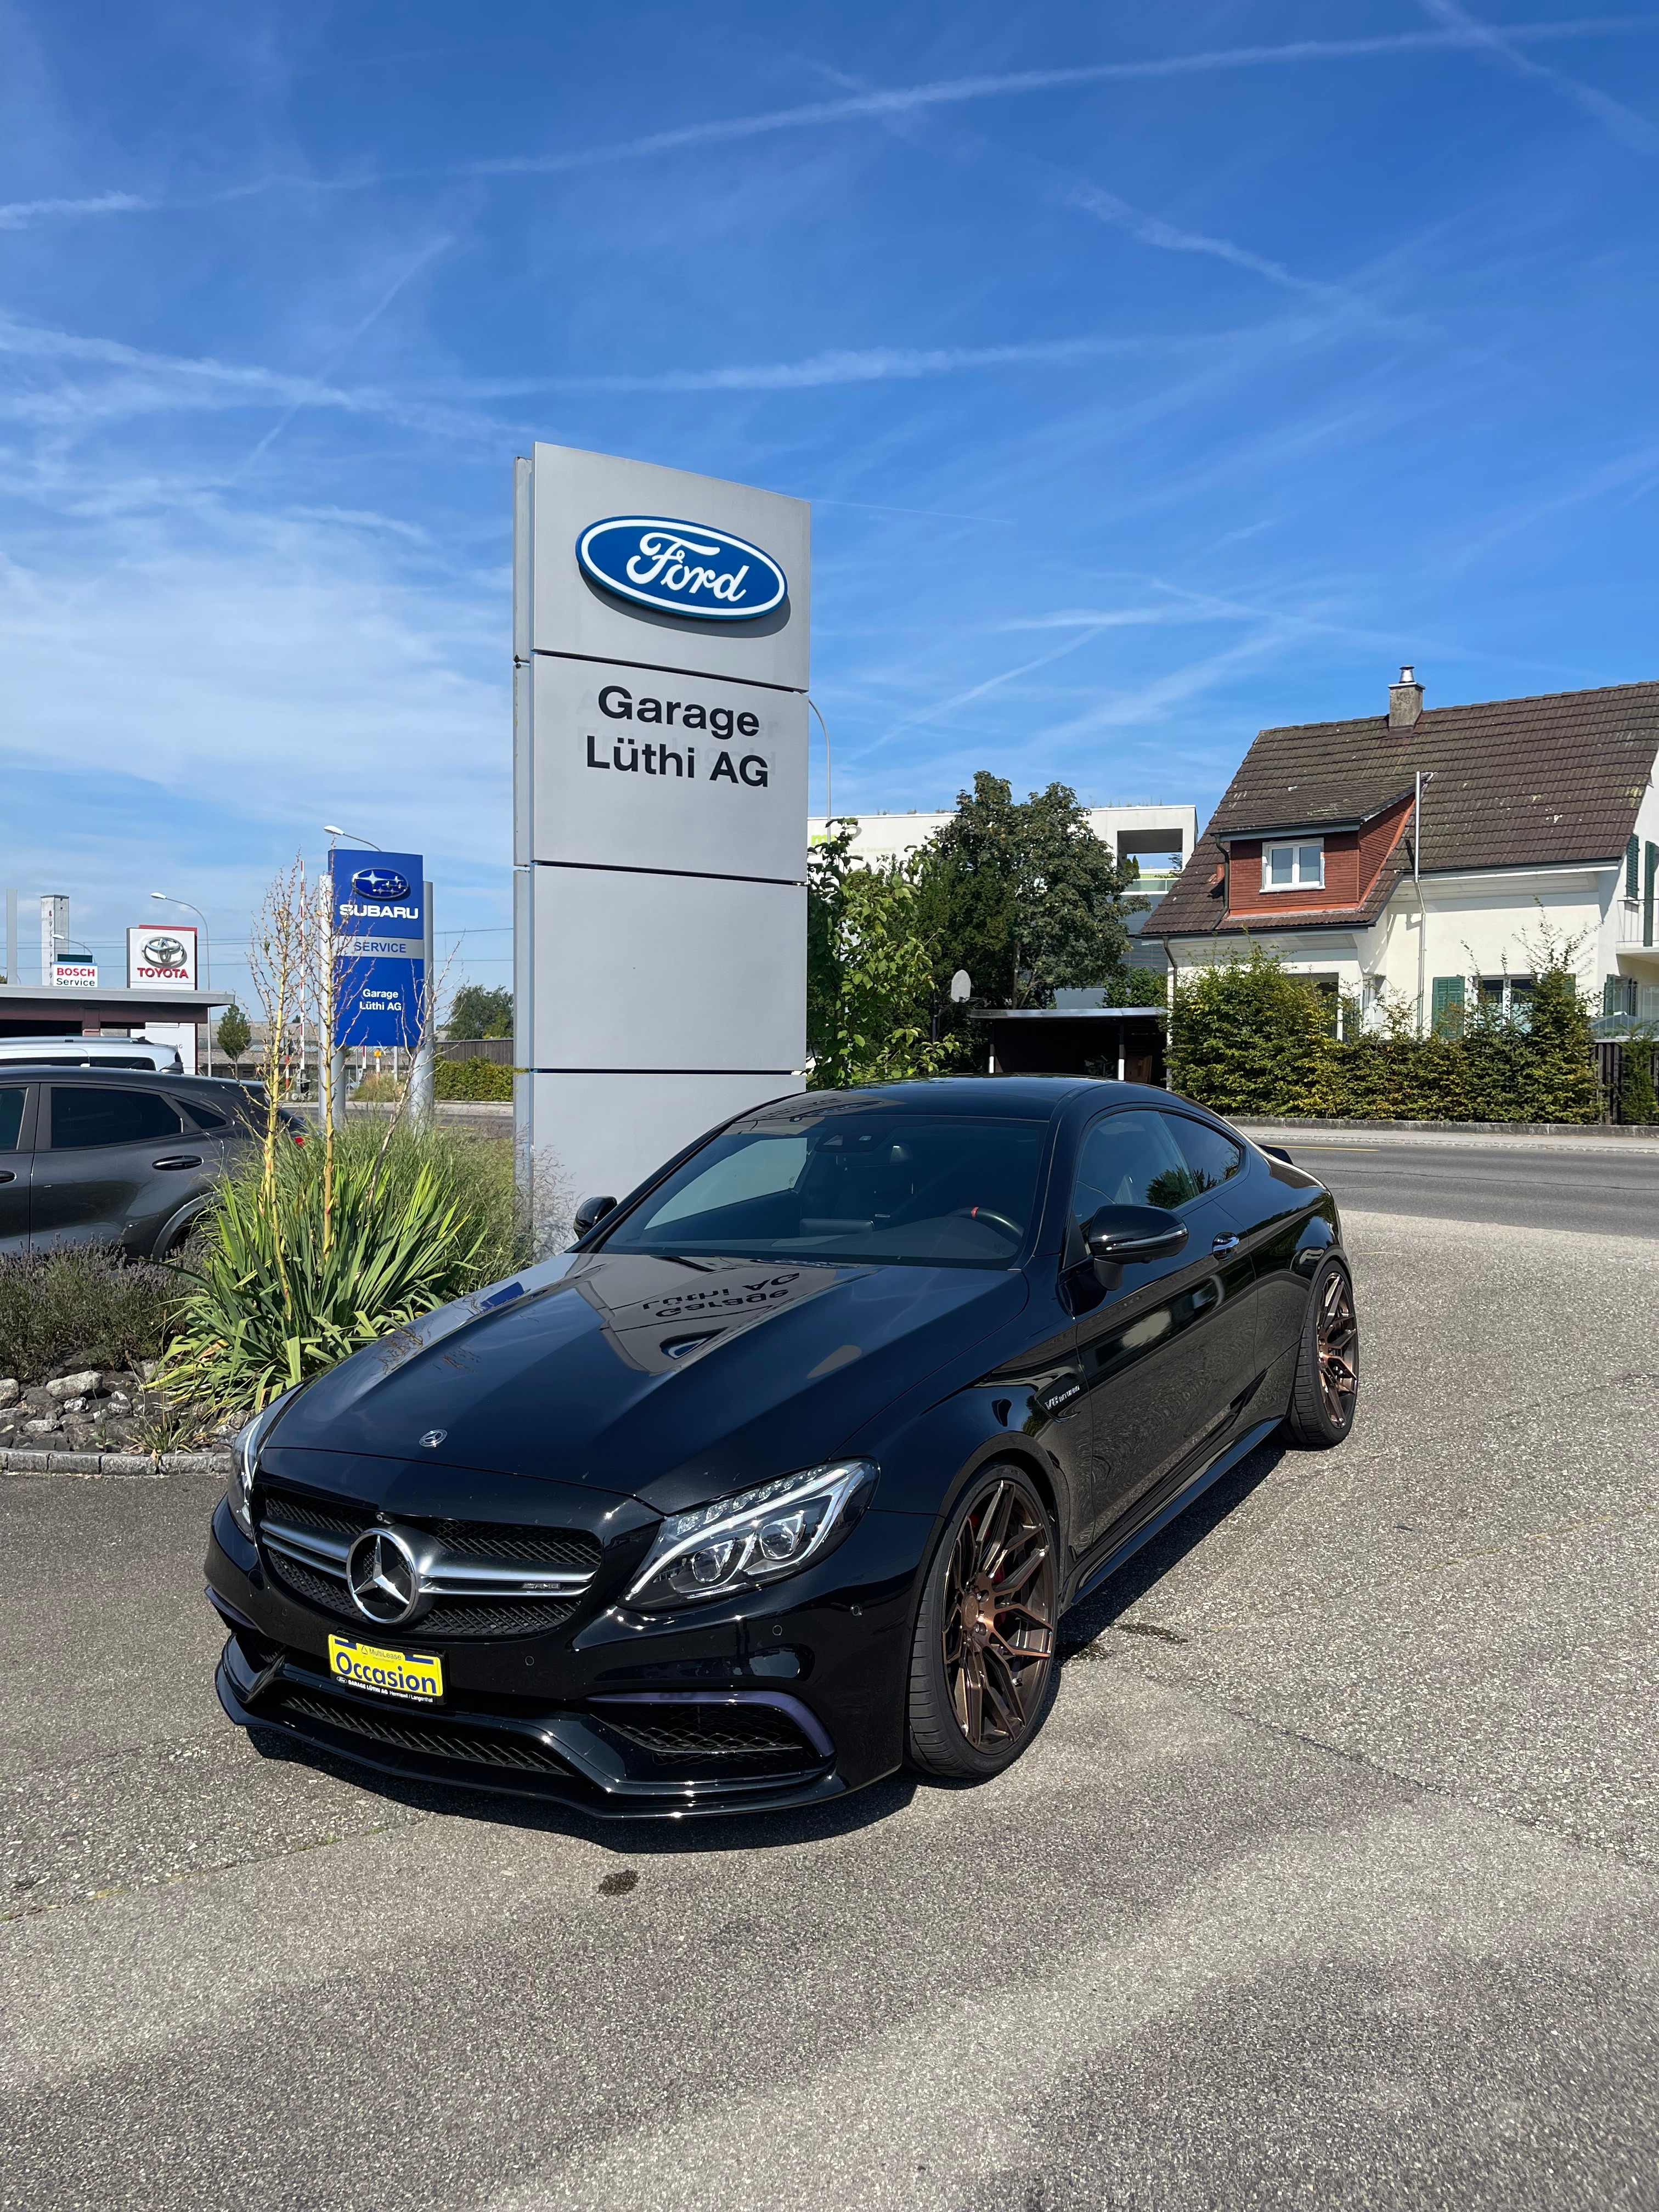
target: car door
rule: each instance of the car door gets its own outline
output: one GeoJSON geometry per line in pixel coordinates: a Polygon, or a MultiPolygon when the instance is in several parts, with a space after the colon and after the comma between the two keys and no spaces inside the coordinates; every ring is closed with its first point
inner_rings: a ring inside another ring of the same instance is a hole
{"type": "Polygon", "coordinates": [[[90,1084],[52,1083],[43,1097],[35,1157],[31,1233],[32,1244],[119,1243],[135,1252],[148,1252],[162,1223],[200,1186],[208,1168],[208,1139],[198,1131],[186,1132],[179,1109],[160,1091],[90,1084]]]}
{"type": "Polygon", "coordinates": [[[1240,1232],[1219,1189],[1207,1187],[1184,1152],[1171,1118],[1157,1109],[1134,1108],[1108,1114],[1090,1127],[1079,1149],[1070,1210],[1068,1252],[1079,1323],[1079,1361],[1090,1414],[1090,1548],[1230,1422],[1240,1372],[1252,1364],[1254,1326],[1249,1303],[1249,1262],[1235,1259],[1240,1232]],[[1102,1288],[1083,1250],[1083,1230],[1094,1212],[1108,1203],[1161,1206],[1176,1213],[1188,1231],[1187,1243],[1176,1255],[1123,1267],[1115,1287],[1102,1288]]]}
{"type": "Polygon", "coordinates": [[[0,1253],[26,1249],[29,1239],[33,1154],[30,1085],[0,1085],[0,1253]]]}

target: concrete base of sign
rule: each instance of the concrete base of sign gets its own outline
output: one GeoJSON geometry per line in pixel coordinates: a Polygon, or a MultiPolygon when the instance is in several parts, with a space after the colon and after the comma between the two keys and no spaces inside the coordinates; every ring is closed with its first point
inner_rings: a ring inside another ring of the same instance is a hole
{"type": "Polygon", "coordinates": [[[528,1143],[529,1162],[520,1161],[520,1174],[529,1178],[537,1221],[558,1247],[579,1200],[604,1193],[620,1199],[647,1173],[707,1131],[750,1108],[803,1090],[805,1079],[793,1073],[771,1079],[702,1073],[633,1074],[620,1083],[614,1076],[520,1075],[514,1089],[520,1144],[528,1143]]]}

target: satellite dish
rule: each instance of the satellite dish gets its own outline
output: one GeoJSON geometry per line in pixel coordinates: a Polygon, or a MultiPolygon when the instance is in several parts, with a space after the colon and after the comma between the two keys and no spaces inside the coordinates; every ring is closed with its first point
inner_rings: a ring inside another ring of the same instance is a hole
{"type": "Polygon", "coordinates": [[[952,976],[950,987],[950,997],[952,1003],[965,1004],[970,1000],[972,990],[971,978],[966,969],[958,969],[952,976]]]}

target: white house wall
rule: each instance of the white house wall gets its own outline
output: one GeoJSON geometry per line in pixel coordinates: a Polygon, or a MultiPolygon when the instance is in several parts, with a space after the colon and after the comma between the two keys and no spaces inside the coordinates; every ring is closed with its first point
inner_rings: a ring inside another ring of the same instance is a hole
{"type": "MultiPolygon", "coordinates": [[[[1376,924],[1364,930],[1273,932],[1172,940],[1168,950],[1179,971],[1246,956],[1255,947],[1279,959],[1291,974],[1334,976],[1342,993],[1362,999],[1379,983],[1391,999],[1414,1007],[1419,990],[1420,941],[1424,947],[1420,974],[1426,1002],[1436,976],[1528,975],[1536,967],[1543,923],[1559,943],[1580,938],[1576,963],[1583,988],[1598,994],[1602,975],[1617,970],[1607,945],[1618,925],[1613,908],[1623,885],[1621,869],[1580,867],[1423,878],[1419,887],[1406,877],[1376,924]]],[[[1658,974],[1659,954],[1648,955],[1658,974]]]]}
{"type": "MultiPolygon", "coordinates": [[[[1642,945],[1642,866],[1638,861],[1638,896],[1633,914],[1627,914],[1624,907],[1625,874],[1622,860],[1612,886],[1598,951],[1599,974],[1626,974],[1650,985],[1659,979],[1659,948],[1642,945]]],[[[1659,846],[1659,787],[1650,779],[1638,811],[1634,831],[1644,854],[1649,842],[1659,846]]]]}

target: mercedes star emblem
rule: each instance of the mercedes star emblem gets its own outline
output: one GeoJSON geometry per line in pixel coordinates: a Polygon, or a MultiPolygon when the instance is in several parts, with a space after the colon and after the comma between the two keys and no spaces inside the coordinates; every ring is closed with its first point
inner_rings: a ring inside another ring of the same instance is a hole
{"type": "Polygon", "coordinates": [[[395,1532],[379,1528],[367,1531],[355,1540],[347,1557],[346,1577],[350,1595],[359,1611],[379,1626],[393,1626],[410,1619],[423,1594],[420,1576],[413,1555],[405,1541],[395,1532]]]}

